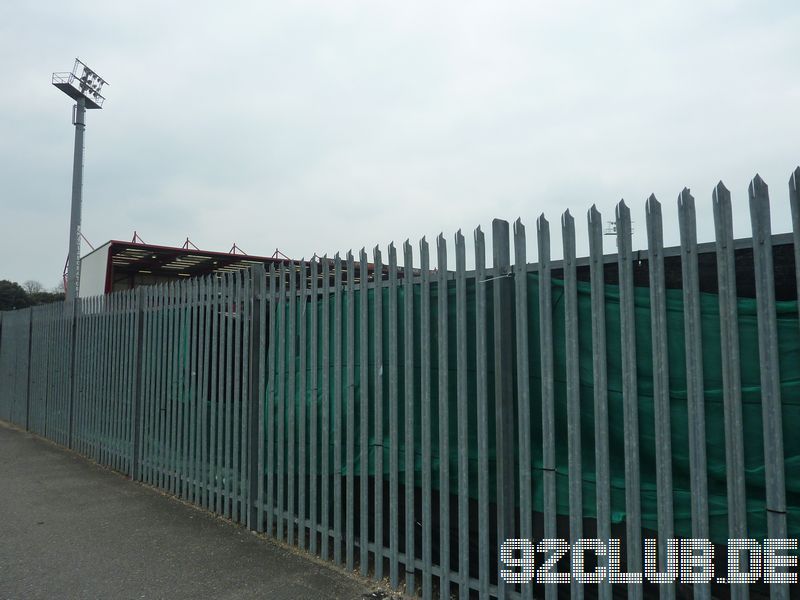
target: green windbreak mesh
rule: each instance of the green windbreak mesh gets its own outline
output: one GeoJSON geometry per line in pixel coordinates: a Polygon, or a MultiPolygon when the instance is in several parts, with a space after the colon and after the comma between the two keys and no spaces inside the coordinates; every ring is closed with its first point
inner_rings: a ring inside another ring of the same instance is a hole
{"type": "MultiPolygon", "coordinates": [[[[346,427],[348,409],[355,411],[355,474],[360,473],[360,460],[369,459],[369,473],[374,475],[375,451],[383,451],[383,476],[388,478],[390,448],[389,343],[389,290],[382,288],[383,370],[383,437],[376,440],[374,419],[375,347],[374,289],[369,291],[369,348],[360,347],[360,294],[355,293],[355,340],[347,340],[348,294],[342,293],[341,387],[342,427],[346,427]],[[361,360],[369,361],[369,445],[366,455],[359,446],[361,378],[359,369],[361,360]],[[347,350],[354,343],[355,381],[347,381],[347,350]],[[347,407],[348,386],[353,385],[355,406],[347,407]]],[[[457,443],[456,344],[456,312],[455,281],[448,284],[448,365],[437,365],[439,335],[437,286],[431,285],[430,316],[430,356],[432,457],[433,483],[437,486],[440,461],[438,438],[439,368],[446,367],[449,374],[448,396],[451,491],[458,490],[458,455],[469,452],[469,496],[477,498],[478,458],[475,330],[475,280],[469,279],[467,285],[469,447],[460,449],[457,443]]],[[[766,538],[765,486],[756,310],[755,299],[738,300],[748,520],[750,538],[766,538]]],[[[718,296],[702,293],[701,302],[708,467],[709,508],[712,540],[723,543],[727,536],[726,474],[718,296]]],[[[688,422],[686,387],[682,291],[667,290],[668,365],[671,403],[675,532],[677,536],[691,536],[688,422]]],[[[776,303],[779,345],[789,537],[800,537],[800,437],[794,433],[800,423],[800,330],[797,301],[776,303]]],[[[649,288],[635,289],[635,319],[639,409],[642,526],[657,531],[657,505],[655,463],[655,435],[649,288]]],[[[619,287],[605,286],[607,342],[612,521],[625,521],[624,443],[619,298],[619,287]]],[[[584,517],[595,517],[595,469],[590,285],[579,282],[578,289],[584,517]]],[[[552,283],[556,421],[557,507],[559,514],[568,515],[568,479],[563,282],[556,280],[552,283]]],[[[543,511],[541,476],[542,458],[538,285],[538,274],[528,274],[528,284],[533,496],[534,511],[543,511]]],[[[414,285],[413,361],[415,479],[421,486],[421,434],[420,285],[414,285]]],[[[404,350],[406,293],[402,284],[398,290],[398,388],[399,466],[402,480],[405,467],[405,388],[407,381],[404,350]]],[[[301,391],[298,377],[295,402],[305,401],[307,410],[326,411],[322,388],[322,301],[318,302],[318,339],[296,344],[296,352],[309,351],[311,342],[317,344],[317,394],[312,393],[311,368],[306,372],[306,389],[301,391]]],[[[492,352],[492,295],[490,286],[486,293],[488,356],[490,487],[494,491],[496,468],[494,429],[494,358],[492,352]]],[[[327,407],[331,430],[331,461],[333,456],[334,337],[334,301],[329,301],[330,399],[327,407]]],[[[282,320],[273,306],[271,316],[276,341],[281,325],[288,326],[288,307],[282,320]]],[[[281,387],[270,381],[266,406],[278,417],[273,393],[281,387]]],[[[346,473],[345,431],[341,431],[342,463],[331,472],[346,473]]],[[[307,306],[296,311],[310,332],[311,312],[307,306]]],[[[280,377],[277,345],[274,363],[276,378],[280,377]]],[[[321,424],[315,438],[321,444],[321,424]]],[[[505,368],[517,370],[514,361],[505,368]]]]}

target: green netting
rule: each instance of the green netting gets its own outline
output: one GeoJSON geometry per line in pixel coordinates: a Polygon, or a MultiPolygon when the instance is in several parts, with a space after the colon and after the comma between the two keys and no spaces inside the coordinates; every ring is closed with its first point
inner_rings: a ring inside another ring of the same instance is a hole
{"type": "MultiPolygon", "coordinates": [[[[767,537],[756,300],[740,299],[738,303],[749,535],[755,538],[767,537]]],[[[709,507],[712,538],[719,543],[727,538],[726,477],[718,296],[702,293],[701,301],[708,465],[709,507]]],[[[789,537],[800,537],[800,438],[792,435],[800,420],[800,328],[797,301],[777,303],[789,537]]],[[[682,291],[668,289],[667,296],[675,529],[676,536],[691,536],[688,434],[682,291]]],[[[636,288],[635,301],[641,473],[642,526],[657,530],[654,423],[649,288],[636,288]]],[[[456,315],[455,282],[448,284],[448,326],[449,418],[451,491],[458,490],[458,456],[463,450],[469,453],[469,495],[476,499],[478,462],[475,333],[475,281],[467,280],[469,444],[465,450],[457,445],[456,374],[456,315]]],[[[625,521],[619,287],[605,286],[606,306],[612,521],[625,521]]],[[[584,517],[595,517],[595,470],[590,285],[578,284],[584,517]]],[[[355,410],[356,429],[360,426],[360,360],[369,360],[369,401],[374,403],[375,351],[374,289],[369,291],[369,349],[360,348],[360,296],[355,293],[355,340],[347,340],[348,295],[342,298],[342,411],[355,410]],[[355,382],[347,381],[346,348],[355,343],[355,382]],[[355,406],[347,407],[348,387],[353,383],[355,406]]],[[[563,282],[557,280],[552,283],[556,415],[557,511],[568,515],[568,483],[563,282]]],[[[528,274],[533,499],[534,511],[543,510],[540,470],[542,466],[538,275],[528,274]]],[[[376,441],[373,409],[369,410],[369,473],[374,475],[376,451],[383,451],[383,477],[388,477],[390,440],[388,290],[383,288],[383,439],[376,441]]],[[[431,289],[430,357],[433,483],[437,485],[440,460],[438,445],[438,374],[443,365],[438,365],[437,290],[434,284],[431,289]]],[[[414,425],[415,479],[421,485],[420,376],[420,320],[421,288],[414,285],[414,353],[413,380],[415,404],[414,425]]],[[[404,363],[405,289],[398,289],[398,415],[401,482],[405,467],[405,399],[406,371],[404,363]]],[[[490,487],[494,491],[496,468],[493,401],[494,359],[492,352],[492,293],[487,293],[489,421],[490,487]]],[[[304,391],[297,385],[296,403],[303,397],[308,409],[326,410],[322,392],[321,301],[318,306],[318,382],[316,394],[312,393],[310,366],[304,391]]],[[[329,301],[330,395],[334,395],[334,301],[329,301]]],[[[345,432],[341,430],[342,460],[337,472],[346,473],[345,432]]],[[[356,476],[363,457],[356,430],[356,476]]],[[[278,387],[271,381],[267,406],[278,416],[271,394],[278,387]]],[[[311,310],[298,310],[310,333],[311,310]]],[[[333,446],[332,400],[327,406],[333,446]]],[[[277,340],[280,324],[274,308],[272,314],[277,340]]],[[[277,351],[274,365],[278,374],[277,351]]],[[[331,452],[331,472],[335,472],[331,452]]]]}

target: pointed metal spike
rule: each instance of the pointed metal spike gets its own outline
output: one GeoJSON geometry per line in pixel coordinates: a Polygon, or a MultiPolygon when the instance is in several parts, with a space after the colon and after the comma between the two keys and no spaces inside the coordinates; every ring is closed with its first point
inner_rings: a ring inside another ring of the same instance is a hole
{"type": "Polygon", "coordinates": [[[522,222],[521,218],[514,221],[513,228],[513,232],[515,236],[524,235],[525,231],[525,226],[522,222]]]}
{"type": "Polygon", "coordinates": [[[464,239],[461,229],[458,229],[454,237],[455,237],[455,242],[456,244],[463,243],[464,239]]]}
{"type": "Polygon", "coordinates": [[[549,223],[544,214],[543,212],[537,219],[536,224],[537,222],[537,231],[540,231],[549,227],[549,223]]]}
{"type": "MultiPolygon", "coordinates": [[[[729,227],[732,227],[731,221],[732,217],[731,210],[731,197],[730,192],[721,181],[715,187],[712,194],[712,206],[713,210],[717,241],[721,248],[727,248],[727,241],[726,234],[729,227]]],[[[732,230],[728,234],[732,240],[732,230]]]]}
{"type": "Polygon", "coordinates": [[[757,197],[768,198],[768,186],[764,180],[760,177],[761,176],[757,174],[752,180],[749,186],[748,192],[751,199],[757,197]]]}
{"type": "Polygon", "coordinates": [[[694,198],[691,194],[688,188],[685,187],[680,194],[678,198],[678,205],[679,209],[683,208],[684,206],[689,207],[694,207],[694,198]]]}
{"type": "Polygon", "coordinates": [[[790,178],[790,185],[792,189],[796,192],[800,189],[800,166],[798,166],[793,172],[790,178]]]}
{"type": "Polygon", "coordinates": [[[562,215],[561,219],[562,227],[565,226],[574,220],[569,210],[570,209],[566,209],[562,215]]]}
{"type": "Polygon", "coordinates": [[[381,261],[381,247],[377,245],[372,249],[372,260],[377,263],[381,261]]]}
{"type": "Polygon", "coordinates": [[[475,243],[476,243],[480,242],[478,241],[483,238],[483,234],[482,230],[480,226],[478,226],[474,229],[473,234],[473,239],[475,243]]]}
{"type": "Polygon", "coordinates": [[[661,204],[653,193],[648,198],[646,202],[646,214],[660,214],[661,210],[661,204]]]}
{"type": "Polygon", "coordinates": [[[587,219],[590,224],[593,223],[601,221],[601,214],[594,203],[587,212],[587,219]]]}
{"type": "Polygon", "coordinates": [[[352,251],[353,250],[348,250],[346,254],[346,260],[351,260],[353,256],[352,251]]]}
{"type": "Polygon", "coordinates": [[[729,190],[724,185],[721,181],[715,187],[715,188],[712,194],[712,202],[715,215],[715,218],[718,217],[718,213],[721,207],[730,206],[731,195],[729,190]]]}
{"type": "Polygon", "coordinates": [[[749,198],[751,203],[755,201],[761,200],[768,203],[769,199],[768,190],[768,186],[765,181],[761,178],[759,174],[757,174],[752,180],[749,186],[748,191],[749,198]]]}
{"type": "Polygon", "coordinates": [[[617,219],[621,218],[625,215],[629,215],[630,211],[623,198],[617,204],[615,208],[615,212],[617,219]]]}

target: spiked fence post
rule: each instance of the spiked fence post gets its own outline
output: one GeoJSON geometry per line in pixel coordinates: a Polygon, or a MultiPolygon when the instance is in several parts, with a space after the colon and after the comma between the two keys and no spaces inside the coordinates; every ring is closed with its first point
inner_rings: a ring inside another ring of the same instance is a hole
{"type": "Polygon", "coordinates": [[[309,431],[309,551],[313,554],[317,554],[317,544],[319,537],[319,515],[318,496],[320,467],[319,462],[319,423],[320,417],[319,344],[318,340],[319,324],[319,280],[320,276],[319,259],[315,257],[311,260],[309,273],[310,283],[310,292],[309,309],[310,313],[309,334],[310,343],[309,354],[310,382],[309,431]]]}
{"type": "Polygon", "coordinates": [[[298,365],[299,375],[298,390],[298,495],[297,499],[298,509],[297,513],[298,523],[298,544],[301,549],[305,550],[308,520],[306,510],[307,502],[308,472],[307,440],[308,436],[308,349],[309,345],[307,312],[309,304],[308,299],[308,264],[304,258],[300,261],[299,270],[298,309],[297,319],[298,323],[298,352],[299,356],[298,365]]]}
{"type": "Polygon", "coordinates": [[[355,263],[352,251],[348,251],[346,257],[347,280],[346,285],[346,327],[345,334],[346,356],[346,408],[346,439],[345,460],[347,468],[346,478],[345,555],[346,568],[351,572],[354,568],[354,519],[355,477],[354,473],[355,463],[355,346],[355,263]]]}
{"type": "MultiPolygon", "coordinates": [[[[736,283],[736,270],[730,193],[721,181],[715,188],[713,194],[713,206],[716,235],[716,249],[719,303],[725,439],[727,497],[728,501],[728,538],[747,539],[747,520],[743,428],[741,392],[740,356],[736,283]]],[[[733,600],[746,600],[749,596],[747,584],[731,586],[731,596],[733,600]]]]}
{"type": "Polygon", "coordinates": [[[342,565],[342,502],[343,498],[342,483],[343,440],[342,395],[343,356],[342,335],[342,326],[343,262],[338,252],[335,256],[334,277],[334,306],[333,339],[334,350],[333,359],[334,372],[333,376],[332,411],[333,427],[332,425],[333,443],[333,497],[334,562],[342,565]]]}
{"type": "Polygon", "coordinates": [[[439,400],[438,404],[439,440],[439,507],[440,529],[439,533],[440,555],[440,598],[444,600],[450,597],[450,484],[449,419],[449,380],[448,291],[447,250],[445,237],[441,233],[437,238],[437,289],[438,311],[437,319],[438,343],[438,355],[437,359],[439,400]]]}
{"type": "Polygon", "coordinates": [[[398,334],[398,272],[396,247],[392,241],[389,246],[389,273],[388,322],[389,398],[389,437],[390,441],[389,456],[389,465],[390,469],[389,480],[389,529],[390,583],[393,589],[397,589],[399,582],[399,529],[400,525],[399,510],[399,425],[398,334]]]}
{"type": "MultiPolygon", "coordinates": [[[[564,259],[565,352],[566,360],[567,425],[569,510],[569,544],[573,545],[583,538],[583,516],[581,430],[581,413],[580,390],[578,307],[575,235],[574,219],[568,210],[562,215],[562,232],[564,259]]],[[[583,584],[573,578],[570,584],[571,600],[583,600],[583,584]]]]}
{"type": "MultiPolygon", "coordinates": [[[[556,499],[556,477],[554,384],[552,306],[550,245],[550,236],[549,223],[542,213],[537,220],[537,235],[539,266],[539,300],[541,375],[542,435],[542,471],[544,538],[553,539],[557,537],[556,499]]],[[[545,600],[556,600],[558,592],[557,584],[547,583],[545,587],[545,600]]]]}
{"type": "Polygon", "coordinates": [[[252,284],[252,320],[250,330],[249,406],[248,425],[249,440],[248,449],[249,480],[248,495],[248,526],[257,531],[263,531],[263,525],[259,520],[259,491],[263,486],[263,446],[262,442],[264,433],[263,418],[266,392],[265,388],[266,346],[266,328],[264,307],[266,302],[266,273],[262,264],[251,270],[252,284]]]}
{"type": "MultiPolygon", "coordinates": [[[[671,422],[669,388],[669,362],[668,349],[666,299],[663,248],[663,233],[661,205],[653,194],[646,201],[646,211],[648,246],[648,254],[653,372],[653,384],[657,496],[658,544],[659,572],[665,572],[667,567],[667,540],[674,538],[674,515],[672,497],[672,473],[671,422]]],[[[673,598],[675,594],[674,583],[663,583],[659,584],[659,595],[662,600],[673,598]]]]}
{"type": "MultiPolygon", "coordinates": [[[[607,547],[610,537],[611,520],[609,439],[606,342],[605,299],[602,217],[594,204],[587,214],[590,255],[590,268],[592,320],[592,345],[593,357],[592,361],[595,451],[597,528],[598,537],[607,547]]],[[[602,600],[611,600],[612,594],[611,583],[607,579],[599,584],[598,597],[602,600]]],[[[599,557],[598,565],[608,568],[608,557],[599,557]]]]}
{"type": "Polygon", "coordinates": [[[797,292],[797,298],[800,299],[800,166],[795,169],[790,178],[789,184],[790,196],[790,203],[792,218],[793,241],[795,261],[795,269],[797,292]]]}
{"type": "Polygon", "coordinates": [[[420,359],[421,366],[420,389],[420,425],[422,440],[422,554],[423,561],[422,572],[422,600],[430,600],[432,596],[432,541],[433,537],[432,518],[432,441],[431,437],[432,429],[431,405],[432,391],[431,358],[431,330],[429,252],[429,245],[424,236],[420,241],[420,272],[421,296],[420,359]]]}
{"type": "Polygon", "coordinates": [[[375,292],[374,299],[374,347],[375,351],[374,362],[374,402],[373,406],[375,455],[374,460],[374,513],[373,517],[374,563],[374,576],[377,581],[383,578],[385,550],[383,521],[384,489],[384,421],[383,410],[385,369],[384,371],[383,333],[383,266],[380,248],[376,245],[373,250],[375,292]]]}
{"type": "MultiPolygon", "coordinates": [[[[679,223],[681,242],[682,281],[684,310],[684,329],[686,357],[687,400],[689,420],[689,442],[692,520],[692,534],[695,539],[709,539],[707,463],[702,338],[696,232],[696,223],[694,199],[685,187],[678,199],[679,223]]],[[[697,583],[693,585],[695,598],[710,599],[710,583],[697,583]]]]}
{"type": "Polygon", "coordinates": [[[287,492],[286,511],[286,539],[290,545],[294,545],[296,526],[296,503],[297,457],[296,450],[297,374],[298,334],[297,325],[298,305],[297,266],[294,262],[290,262],[288,272],[289,277],[287,295],[288,307],[287,336],[287,359],[286,363],[287,377],[285,409],[286,423],[286,431],[285,438],[286,450],[285,475],[287,492]]]}
{"type": "Polygon", "coordinates": [[[141,287],[136,290],[136,315],[135,322],[136,326],[135,357],[133,403],[131,414],[132,425],[131,438],[132,442],[131,469],[131,478],[135,481],[139,481],[141,477],[141,430],[144,388],[143,371],[144,341],[144,313],[146,288],[141,287]]]}
{"type": "MultiPolygon", "coordinates": [[[[755,271],[760,371],[766,493],[767,526],[769,538],[786,538],[787,531],[785,490],[783,433],[774,278],[768,185],[757,174],[749,186],[749,198],[755,271]]],[[[781,600],[790,598],[788,584],[770,583],[770,596],[781,600]]]]}
{"type": "Polygon", "coordinates": [[[408,239],[403,243],[404,263],[403,290],[404,294],[404,329],[403,336],[404,358],[403,374],[404,380],[404,398],[405,472],[405,591],[408,596],[416,593],[415,574],[416,569],[415,532],[415,467],[414,434],[417,421],[415,414],[415,405],[416,395],[415,382],[416,378],[414,360],[415,348],[414,337],[414,288],[413,249],[408,239]]]}
{"type": "Polygon", "coordinates": [[[628,600],[641,600],[643,592],[641,580],[642,560],[640,473],[638,399],[638,388],[636,368],[635,305],[634,301],[633,262],[631,243],[631,226],[630,211],[623,200],[616,207],[616,223],[620,296],[623,414],[624,441],[625,499],[627,517],[626,530],[627,570],[628,574],[636,573],[628,583],[628,600]]]}
{"type": "Polygon", "coordinates": [[[480,600],[487,600],[489,596],[490,558],[489,470],[488,384],[487,317],[485,253],[485,237],[480,227],[474,230],[476,287],[475,298],[476,394],[477,445],[478,449],[478,558],[479,596],[480,600]]]}
{"type": "Polygon", "coordinates": [[[369,476],[369,403],[370,399],[369,390],[369,291],[368,286],[369,268],[366,250],[362,247],[359,257],[359,294],[360,300],[359,313],[360,325],[359,336],[360,340],[359,367],[360,395],[360,424],[359,428],[360,476],[359,486],[360,498],[359,523],[359,560],[360,572],[363,577],[367,577],[369,564],[369,508],[368,504],[369,494],[368,486],[369,476]]]}
{"type": "MultiPolygon", "coordinates": [[[[77,326],[79,314],[80,298],[75,298],[67,305],[72,304],[68,311],[71,316],[70,322],[69,345],[70,353],[69,357],[70,361],[70,368],[68,376],[69,380],[68,421],[67,447],[73,450],[73,424],[77,392],[76,371],[77,339],[77,326]]],[[[142,363],[137,363],[139,367],[142,363]]]]}
{"type": "MultiPolygon", "coordinates": [[[[515,368],[514,361],[514,345],[515,341],[514,326],[513,273],[511,269],[509,235],[509,222],[494,218],[492,225],[493,231],[493,266],[495,271],[493,284],[494,316],[495,418],[497,449],[497,477],[498,551],[504,540],[515,537],[515,458],[516,454],[515,439],[516,409],[514,400],[513,381],[515,368]]],[[[498,581],[498,597],[503,599],[507,586],[498,581]]]]}
{"type": "MultiPolygon", "coordinates": [[[[519,217],[513,224],[514,250],[515,259],[513,268],[515,305],[517,389],[518,420],[520,528],[518,537],[522,539],[533,539],[532,508],[531,426],[530,361],[528,326],[527,264],[526,231],[519,217]]],[[[525,585],[522,590],[524,600],[531,600],[533,596],[533,585],[525,585]]]]}
{"type": "Polygon", "coordinates": [[[457,373],[457,395],[456,406],[457,412],[458,452],[458,554],[459,588],[461,598],[469,598],[469,546],[467,542],[469,535],[469,520],[468,497],[469,484],[468,465],[468,453],[463,450],[469,447],[468,436],[468,356],[467,299],[465,238],[459,229],[455,236],[456,274],[456,327],[457,373]]]}
{"type": "Polygon", "coordinates": [[[33,357],[33,313],[31,308],[27,308],[27,363],[25,413],[24,427],[26,431],[30,431],[30,420],[31,412],[30,408],[31,402],[31,390],[33,367],[32,363],[33,357]]]}
{"type": "MultiPolygon", "coordinates": [[[[270,288],[269,293],[268,353],[268,378],[269,390],[265,400],[267,412],[266,421],[266,432],[264,439],[267,445],[266,450],[266,468],[261,472],[266,474],[266,531],[270,536],[274,535],[275,503],[274,493],[275,485],[275,438],[274,434],[275,408],[277,401],[276,376],[276,352],[280,351],[276,337],[276,329],[278,296],[281,292],[282,286],[277,279],[277,273],[273,262],[269,269],[270,288]]],[[[311,549],[312,554],[317,549],[314,544],[311,549]]],[[[312,535],[312,545],[317,536],[312,535]]]]}

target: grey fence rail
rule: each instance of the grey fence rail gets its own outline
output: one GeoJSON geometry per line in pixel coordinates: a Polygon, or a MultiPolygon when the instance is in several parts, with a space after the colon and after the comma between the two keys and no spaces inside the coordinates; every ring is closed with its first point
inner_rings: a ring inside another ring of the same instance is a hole
{"type": "MultiPolygon", "coordinates": [[[[615,214],[617,254],[603,255],[601,215],[593,206],[586,216],[590,257],[576,259],[576,226],[568,210],[562,217],[563,261],[550,261],[549,223],[543,215],[536,222],[537,261],[531,263],[525,226],[494,220],[491,264],[487,264],[483,231],[474,230],[475,269],[466,270],[466,241],[459,231],[450,248],[442,235],[435,240],[438,269],[431,271],[428,241],[402,245],[402,263],[392,243],[385,260],[380,250],[261,268],[0,314],[0,417],[133,477],[252,528],[423,597],[555,598],[559,584],[509,584],[499,577],[501,543],[508,539],[622,539],[623,571],[640,573],[648,568],[645,538],[657,539],[658,569],[665,571],[668,538],[783,538],[800,535],[800,444],[785,432],[800,424],[797,293],[800,282],[800,168],[789,181],[793,234],[772,236],[767,185],[756,175],[748,190],[752,239],[733,240],[731,196],[721,183],[712,191],[716,242],[697,245],[694,199],[686,189],[678,197],[680,249],[663,249],[661,207],[653,196],[646,201],[648,250],[632,252],[630,210],[620,201],[615,214]]],[[[612,597],[612,582],[588,585],[572,579],[570,595],[612,597]]],[[[654,591],[636,580],[624,586],[629,599],[654,591]]],[[[788,599],[788,583],[772,583],[768,594],[788,599]]],[[[766,588],[732,585],[734,599],[766,588]]],[[[695,597],[711,597],[710,583],[695,583],[695,597]]],[[[657,588],[661,598],[676,597],[677,584],[657,588]]],[[[598,565],[608,567],[608,555],[598,554],[598,565]]]]}

